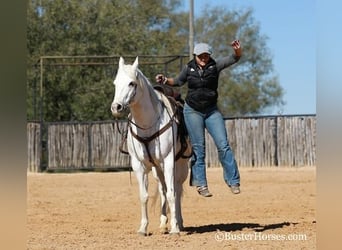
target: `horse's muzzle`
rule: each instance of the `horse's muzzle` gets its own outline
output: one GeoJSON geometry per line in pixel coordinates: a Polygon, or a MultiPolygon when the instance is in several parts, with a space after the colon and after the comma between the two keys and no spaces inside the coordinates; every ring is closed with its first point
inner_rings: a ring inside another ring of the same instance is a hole
{"type": "Polygon", "coordinates": [[[111,106],[111,111],[113,116],[118,116],[124,111],[125,107],[125,106],[120,103],[113,103],[111,106]]]}

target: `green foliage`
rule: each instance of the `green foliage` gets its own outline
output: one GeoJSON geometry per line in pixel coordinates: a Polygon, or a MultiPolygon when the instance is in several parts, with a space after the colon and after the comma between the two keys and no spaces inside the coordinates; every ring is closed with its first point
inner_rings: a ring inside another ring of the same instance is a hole
{"type": "Polygon", "coordinates": [[[47,1],[29,1],[27,19],[28,29],[27,35],[28,59],[28,82],[27,87],[28,119],[38,119],[40,110],[37,109],[40,92],[43,92],[43,115],[45,121],[63,121],[76,120],[81,121],[111,119],[109,107],[113,98],[114,89],[112,84],[114,67],[116,62],[112,62],[106,65],[95,66],[76,66],[80,63],[87,63],[87,59],[74,61],[59,59],[44,59],[43,89],[40,89],[40,72],[39,57],[44,56],[117,55],[154,55],[178,52],[183,49],[182,45],[186,38],[174,33],[168,13],[179,4],[179,1],[166,1],[148,0],[114,1],[104,0],[100,1],[88,0],[81,1],[75,0],[59,0],[47,1]],[[67,63],[68,65],[62,66],[61,63],[67,63]]]}
{"type": "MultiPolygon", "coordinates": [[[[43,115],[45,121],[69,121],[106,120],[112,118],[109,109],[115,91],[112,83],[117,63],[116,59],[71,59],[44,59],[43,89],[40,88],[40,56],[59,56],[111,55],[129,57],[128,62],[133,62],[135,56],[139,56],[143,73],[152,81],[155,75],[160,72],[168,73],[169,76],[176,76],[181,69],[177,60],[166,68],[164,63],[155,64],[159,59],[152,57],[162,55],[181,55],[188,54],[188,13],[178,11],[181,0],[131,0],[127,1],[105,0],[44,0],[40,1],[29,0],[27,14],[27,48],[28,52],[27,87],[27,119],[39,119],[39,95],[43,93],[43,115]],[[86,64],[90,62],[100,64],[96,66],[86,64]],[[151,57],[142,57],[149,54],[151,57]]],[[[272,61],[266,46],[266,38],[260,35],[259,27],[252,18],[252,10],[244,10],[233,12],[220,9],[209,9],[195,21],[197,41],[209,42],[213,46],[216,58],[233,52],[229,43],[238,35],[243,47],[243,57],[238,64],[222,72],[220,81],[220,106],[225,115],[259,113],[267,108],[282,104],[283,93],[276,76],[272,75],[272,61]]],[[[184,96],[185,88],[181,88],[184,96]]]]}

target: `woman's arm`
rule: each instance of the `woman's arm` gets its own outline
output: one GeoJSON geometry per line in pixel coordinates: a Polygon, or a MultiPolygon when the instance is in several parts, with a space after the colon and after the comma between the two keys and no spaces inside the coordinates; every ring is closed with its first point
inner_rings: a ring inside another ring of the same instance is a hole
{"type": "Polygon", "coordinates": [[[220,59],[216,60],[216,64],[218,71],[220,71],[234,64],[239,61],[242,55],[242,51],[241,46],[239,40],[234,40],[231,44],[234,50],[234,54],[224,57],[220,59]]]}
{"type": "Polygon", "coordinates": [[[157,74],[155,78],[156,78],[156,82],[160,84],[166,84],[172,86],[181,86],[186,82],[187,78],[187,66],[183,68],[183,69],[180,73],[178,77],[174,78],[169,78],[165,76],[162,74],[157,74]]]}

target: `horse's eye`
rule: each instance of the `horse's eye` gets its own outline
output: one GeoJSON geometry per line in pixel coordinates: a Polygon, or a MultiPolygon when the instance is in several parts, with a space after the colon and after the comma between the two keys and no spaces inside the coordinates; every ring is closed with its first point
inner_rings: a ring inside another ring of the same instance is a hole
{"type": "Polygon", "coordinates": [[[131,87],[135,85],[135,83],[133,81],[129,83],[130,88],[131,87]]]}

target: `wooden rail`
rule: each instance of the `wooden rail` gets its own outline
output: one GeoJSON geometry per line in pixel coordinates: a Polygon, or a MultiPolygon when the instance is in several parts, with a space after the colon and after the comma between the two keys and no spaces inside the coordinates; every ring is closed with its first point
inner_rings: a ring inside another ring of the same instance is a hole
{"type": "MultiPolygon", "coordinates": [[[[39,123],[27,123],[28,147],[28,171],[37,172],[44,170],[56,170],[60,169],[69,170],[124,168],[130,168],[130,157],[119,152],[119,146],[122,140],[122,133],[127,125],[126,121],[116,122],[105,122],[73,123],[48,123],[44,124],[46,130],[42,130],[39,123]]],[[[304,115],[302,116],[282,116],[231,118],[225,120],[229,141],[239,166],[314,166],[316,162],[316,115],[304,115]]],[[[220,167],[216,148],[212,139],[206,131],[206,163],[208,167],[220,167]]]]}

